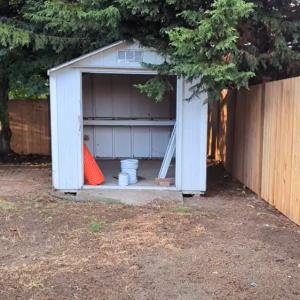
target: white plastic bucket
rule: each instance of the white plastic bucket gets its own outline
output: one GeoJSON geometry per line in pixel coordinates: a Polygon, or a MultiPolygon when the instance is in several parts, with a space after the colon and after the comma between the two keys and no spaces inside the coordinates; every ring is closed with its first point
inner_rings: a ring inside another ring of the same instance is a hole
{"type": "Polygon", "coordinates": [[[120,186],[128,186],[129,182],[129,175],[126,173],[119,173],[118,180],[119,187],[120,186]]]}
{"type": "Polygon", "coordinates": [[[124,171],[128,174],[129,181],[129,184],[133,184],[137,183],[137,171],[132,169],[128,169],[124,171]]]}
{"type": "Polygon", "coordinates": [[[121,168],[124,169],[133,169],[137,170],[138,168],[139,161],[135,159],[124,159],[126,160],[121,160],[121,168]]]}
{"type": "Polygon", "coordinates": [[[121,160],[121,171],[122,173],[126,173],[128,174],[128,178],[129,184],[133,184],[137,183],[137,171],[139,163],[139,161],[135,159],[124,159],[126,160],[121,160]]]}

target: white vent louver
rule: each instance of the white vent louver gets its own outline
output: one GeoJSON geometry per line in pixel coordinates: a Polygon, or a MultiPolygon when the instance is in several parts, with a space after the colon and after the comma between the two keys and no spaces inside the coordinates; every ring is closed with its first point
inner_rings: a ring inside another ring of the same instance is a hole
{"type": "Polygon", "coordinates": [[[118,51],[118,62],[132,63],[133,62],[142,62],[142,51],[136,50],[122,50],[118,51]]]}

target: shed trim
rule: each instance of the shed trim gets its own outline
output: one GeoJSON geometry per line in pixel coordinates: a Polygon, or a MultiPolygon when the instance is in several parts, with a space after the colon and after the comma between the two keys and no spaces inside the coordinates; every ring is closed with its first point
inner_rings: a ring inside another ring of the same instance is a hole
{"type": "Polygon", "coordinates": [[[157,71],[148,69],[130,68],[110,68],[98,66],[96,67],[89,67],[76,66],[72,67],[75,69],[79,69],[82,73],[101,74],[123,74],[146,75],[157,75],[158,73],[157,71]]]}
{"type": "Polygon", "coordinates": [[[122,44],[126,42],[125,40],[121,40],[121,41],[116,42],[107,46],[101,48],[79,57],[62,64],[48,70],[48,75],[50,75],[50,73],[60,70],[85,59],[93,56],[101,52],[105,51],[122,44]]]}

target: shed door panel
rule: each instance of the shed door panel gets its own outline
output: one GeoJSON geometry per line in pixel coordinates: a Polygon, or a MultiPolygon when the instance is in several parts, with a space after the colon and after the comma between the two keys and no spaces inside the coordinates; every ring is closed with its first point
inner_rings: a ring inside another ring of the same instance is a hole
{"type": "Polygon", "coordinates": [[[73,190],[81,189],[83,184],[83,159],[82,155],[83,151],[82,146],[82,108],[81,98],[82,93],[81,88],[81,74],[79,70],[67,69],[62,69],[51,76],[51,118],[52,140],[53,178],[54,189],[73,190]]]}
{"type": "Polygon", "coordinates": [[[176,183],[177,187],[181,188],[183,192],[188,193],[206,192],[206,166],[207,144],[207,112],[206,95],[202,93],[201,98],[194,97],[191,101],[185,101],[184,99],[191,97],[191,86],[197,83],[198,81],[192,83],[179,79],[181,91],[180,102],[178,100],[178,110],[180,110],[180,114],[178,116],[177,136],[180,137],[177,139],[176,148],[177,170],[176,183]],[[178,182],[179,177],[181,182],[178,182]]]}

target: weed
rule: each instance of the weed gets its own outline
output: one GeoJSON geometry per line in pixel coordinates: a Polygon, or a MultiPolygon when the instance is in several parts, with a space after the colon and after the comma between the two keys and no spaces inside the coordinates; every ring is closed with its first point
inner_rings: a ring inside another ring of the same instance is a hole
{"type": "Polygon", "coordinates": [[[6,201],[0,199],[0,211],[11,211],[16,209],[16,207],[14,203],[6,201]]]}
{"type": "Polygon", "coordinates": [[[105,221],[100,221],[95,219],[90,222],[89,227],[90,232],[95,233],[97,233],[101,231],[106,223],[105,221]]]}

